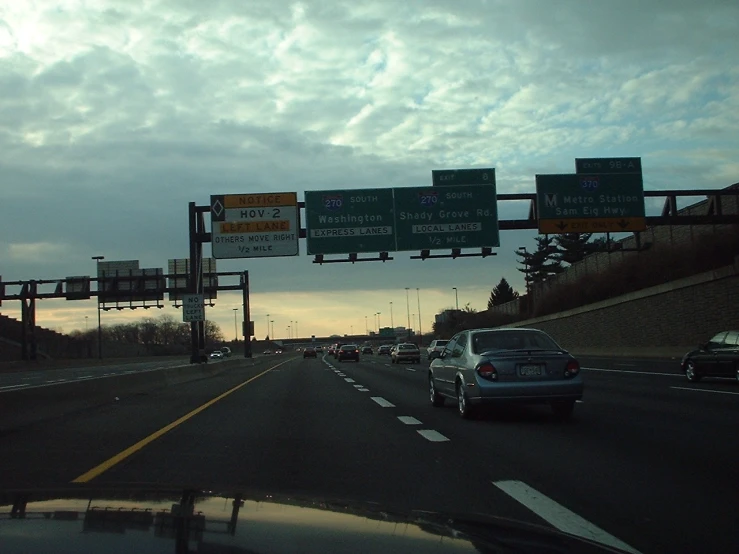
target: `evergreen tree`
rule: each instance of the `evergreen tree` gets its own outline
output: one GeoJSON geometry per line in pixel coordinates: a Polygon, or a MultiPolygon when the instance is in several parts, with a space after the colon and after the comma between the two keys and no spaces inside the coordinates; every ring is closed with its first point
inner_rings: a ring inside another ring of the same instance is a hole
{"type": "Polygon", "coordinates": [[[511,301],[519,297],[519,293],[514,290],[505,278],[501,278],[501,279],[497,286],[492,291],[488,303],[488,309],[492,309],[493,306],[497,306],[511,301]]]}
{"type": "Polygon", "coordinates": [[[587,255],[593,251],[593,245],[590,241],[592,237],[592,233],[566,233],[555,235],[554,239],[556,251],[552,258],[560,262],[571,265],[582,260],[587,255]]]}
{"type": "Polygon", "coordinates": [[[561,273],[564,269],[561,262],[554,257],[557,251],[553,238],[548,235],[540,235],[536,237],[537,245],[537,249],[533,252],[529,252],[520,248],[515,253],[521,258],[518,262],[524,267],[517,269],[526,275],[528,283],[536,283],[544,281],[551,275],[561,273]]]}

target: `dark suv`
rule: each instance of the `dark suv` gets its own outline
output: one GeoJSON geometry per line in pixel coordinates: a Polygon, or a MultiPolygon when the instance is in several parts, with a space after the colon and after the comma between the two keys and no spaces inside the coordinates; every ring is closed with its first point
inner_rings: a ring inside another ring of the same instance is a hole
{"type": "Polygon", "coordinates": [[[341,362],[347,360],[354,360],[359,363],[359,359],[360,353],[357,345],[346,344],[339,347],[337,357],[338,361],[341,362]]]}

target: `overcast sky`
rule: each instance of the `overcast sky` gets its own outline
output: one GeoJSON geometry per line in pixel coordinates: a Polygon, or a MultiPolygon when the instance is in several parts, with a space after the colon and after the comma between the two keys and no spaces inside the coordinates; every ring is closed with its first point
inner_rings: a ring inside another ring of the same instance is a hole
{"type": "MultiPolygon", "coordinates": [[[[739,4],[734,0],[509,1],[437,0],[398,1],[158,0],[0,1],[0,234],[0,273],[4,280],[52,278],[95,273],[93,254],[110,260],[140,259],[141,267],[167,267],[167,259],[187,257],[187,203],[208,204],[210,195],[296,190],[301,201],[305,190],[429,185],[432,169],[496,167],[499,193],[534,192],[536,173],[572,173],[576,156],[642,156],[645,190],[676,188],[722,188],[739,180],[739,4]]],[[[390,323],[390,301],[396,326],[418,311],[415,293],[407,311],[404,287],[419,288],[423,328],[428,329],[436,312],[455,303],[453,287],[459,288],[459,304],[484,309],[490,290],[502,276],[523,289],[512,250],[533,243],[534,232],[503,232],[497,258],[417,261],[400,252],[391,263],[314,265],[301,240],[299,258],[219,260],[218,270],[250,270],[253,314],[259,336],[264,336],[268,312],[279,338],[294,320],[301,335],[358,332],[379,312],[382,325],[390,323]]],[[[38,302],[38,324],[70,331],[96,319],[95,301],[72,302],[45,300],[38,302]]],[[[209,313],[233,337],[233,311],[241,297],[223,294],[209,313]]],[[[525,218],[526,204],[499,203],[500,219],[525,218]]],[[[104,323],[145,315],[140,311],[104,313],[104,323]]],[[[19,318],[19,302],[4,302],[1,312],[19,318]]]]}

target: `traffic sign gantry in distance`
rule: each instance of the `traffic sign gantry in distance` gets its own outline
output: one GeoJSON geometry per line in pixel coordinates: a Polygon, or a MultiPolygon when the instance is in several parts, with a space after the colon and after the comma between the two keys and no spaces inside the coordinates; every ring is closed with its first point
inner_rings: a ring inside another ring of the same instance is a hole
{"type": "Polygon", "coordinates": [[[456,169],[432,170],[432,182],[433,186],[481,185],[496,185],[495,174],[495,168],[484,168],[482,169],[456,169]]]}
{"type": "Polygon", "coordinates": [[[597,158],[593,159],[576,159],[577,174],[536,175],[536,189],[539,232],[545,234],[575,233],[624,232],[643,231],[646,227],[641,162],[639,158],[597,158]]]}
{"type": "Polygon", "coordinates": [[[343,254],[393,251],[395,247],[395,235],[392,188],[378,189],[305,191],[305,206],[307,237],[307,251],[309,255],[326,254],[343,254]]]}
{"type": "Polygon", "coordinates": [[[292,256],[298,255],[299,226],[297,193],[293,192],[227,195],[212,195],[211,201],[212,256],[217,259],[292,256]]]}
{"type": "Polygon", "coordinates": [[[457,248],[488,247],[499,246],[499,237],[496,190],[494,185],[454,185],[450,186],[399,188],[393,189],[394,193],[397,241],[396,251],[423,250],[457,248]]]}

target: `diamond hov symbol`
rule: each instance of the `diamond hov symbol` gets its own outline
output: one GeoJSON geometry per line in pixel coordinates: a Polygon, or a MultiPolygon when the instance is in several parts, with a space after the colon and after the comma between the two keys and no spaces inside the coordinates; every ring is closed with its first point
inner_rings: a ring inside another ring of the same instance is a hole
{"type": "Polygon", "coordinates": [[[220,218],[223,213],[224,209],[224,207],[220,200],[221,199],[216,198],[216,199],[212,206],[212,213],[218,218],[220,218]]]}

